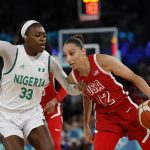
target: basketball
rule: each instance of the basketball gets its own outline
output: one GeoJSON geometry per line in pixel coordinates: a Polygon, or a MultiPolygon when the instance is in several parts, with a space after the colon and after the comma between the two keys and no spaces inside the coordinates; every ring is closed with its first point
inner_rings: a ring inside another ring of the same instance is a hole
{"type": "Polygon", "coordinates": [[[144,102],[140,105],[139,104],[138,113],[139,121],[141,125],[145,128],[150,129],[150,100],[148,100],[144,102]]]}

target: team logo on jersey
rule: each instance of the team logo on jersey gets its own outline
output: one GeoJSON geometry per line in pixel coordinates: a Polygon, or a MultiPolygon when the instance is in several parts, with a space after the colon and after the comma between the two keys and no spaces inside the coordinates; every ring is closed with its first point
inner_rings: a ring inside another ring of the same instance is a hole
{"type": "Polygon", "coordinates": [[[131,107],[129,107],[126,111],[127,114],[131,109],[131,107]]]}
{"type": "Polygon", "coordinates": [[[38,71],[41,72],[45,72],[45,68],[38,68],[38,71]]]}
{"type": "Polygon", "coordinates": [[[96,76],[99,72],[99,70],[95,70],[97,71],[94,71],[93,76],[96,76]]]}

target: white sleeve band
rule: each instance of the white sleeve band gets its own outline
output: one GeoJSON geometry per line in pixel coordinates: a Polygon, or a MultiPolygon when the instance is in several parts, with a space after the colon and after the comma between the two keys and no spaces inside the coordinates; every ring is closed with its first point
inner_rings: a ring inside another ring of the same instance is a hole
{"type": "Polygon", "coordinates": [[[69,95],[75,95],[73,96],[78,95],[82,94],[76,89],[75,88],[75,84],[70,84],[68,83],[67,74],[65,73],[60,65],[56,59],[52,56],[51,55],[50,70],[53,74],[57,80],[61,85],[67,92],[69,95]]]}

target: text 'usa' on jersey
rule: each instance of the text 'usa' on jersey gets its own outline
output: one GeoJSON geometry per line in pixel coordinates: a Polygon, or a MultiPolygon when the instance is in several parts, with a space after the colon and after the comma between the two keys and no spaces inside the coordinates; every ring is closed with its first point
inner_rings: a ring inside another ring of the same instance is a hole
{"type": "Polygon", "coordinates": [[[126,97],[127,97],[126,93],[123,90],[123,86],[115,80],[115,79],[112,74],[105,71],[100,67],[96,59],[96,54],[94,55],[90,55],[89,58],[88,56],[91,67],[91,69],[87,77],[80,76],[77,70],[73,70],[74,76],[79,83],[81,81],[87,84],[87,88],[85,92],[91,99],[94,102],[100,105],[105,107],[110,106],[125,98],[126,97]]]}

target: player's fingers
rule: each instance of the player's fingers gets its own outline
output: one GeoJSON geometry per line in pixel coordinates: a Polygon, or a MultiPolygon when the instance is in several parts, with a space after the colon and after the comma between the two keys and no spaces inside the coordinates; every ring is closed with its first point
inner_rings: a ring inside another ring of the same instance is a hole
{"type": "Polygon", "coordinates": [[[45,111],[43,112],[47,112],[49,114],[53,112],[54,112],[55,107],[47,105],[43,110],[45,111]]]}
{"type": "Polygon", "coordinates": [[[93,144],[93,138],[91,134],[92,133],[88,133],[84,135],[84,136],[85,139],[88,143],[93,144]]]}
{"type": "Polygon", "coordinates": [[[91,144],[93,144],[93,142],[92,138],[87,138],[86,141],[91,144]]]}

